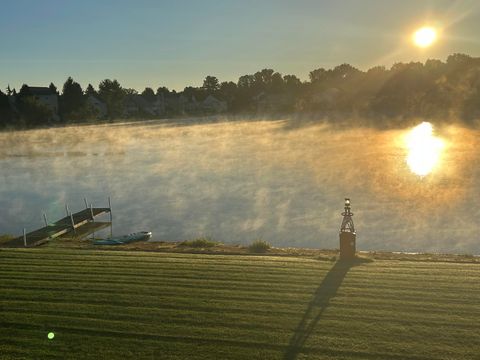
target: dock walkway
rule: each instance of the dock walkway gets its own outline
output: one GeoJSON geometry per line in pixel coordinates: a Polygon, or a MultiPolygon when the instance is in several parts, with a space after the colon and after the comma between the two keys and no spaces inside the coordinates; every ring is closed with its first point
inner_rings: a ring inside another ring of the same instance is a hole
{"type": "MultiPolygon", "coordinates": [[[[87,208],[76,213],[74,213],[46,226],[28,233],[26,235],[26,239],[27,247],[31,247],[39,245],[49,240],[69,233],[76,234],[78,228],[90,223],[87,229],[92,230],[90,233],[106,226],[104,224],[111,224],[103,222],[95,225],[95,217],[111,212],[111,208],[87,208]]],[[[20,236],[2,245],[5,247],[24,247],[24,237],[20,236]]],[[[84,231],[78,231],[84,236],[89,235],[84,231]]]]}

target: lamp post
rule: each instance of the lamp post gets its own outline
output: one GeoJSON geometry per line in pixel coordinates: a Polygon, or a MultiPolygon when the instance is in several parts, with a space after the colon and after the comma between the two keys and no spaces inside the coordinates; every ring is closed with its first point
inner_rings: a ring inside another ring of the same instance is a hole
{"type": "Polygon", "coordinates": [[[339,235],[340,241],[340,259],[344,260],[349,259],[354,259],[356,250],[356,235],[353,220],[352,218],[353,214],[350,207],[351,203],[349,198],[345,198],[344,211],[340,214],[344,217],[341,226],[339,235]]]}

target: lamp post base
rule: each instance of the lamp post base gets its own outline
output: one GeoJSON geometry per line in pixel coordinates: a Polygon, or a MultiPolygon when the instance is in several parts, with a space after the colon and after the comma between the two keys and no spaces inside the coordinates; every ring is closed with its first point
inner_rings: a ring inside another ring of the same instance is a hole
{"type": "Polygon", "coordinates": [[[356,237],[355,233],[347,232],[340,232],[340,259],[344,260],[347,259],[353,259],[355,258],[356,248],[356,237]]]}

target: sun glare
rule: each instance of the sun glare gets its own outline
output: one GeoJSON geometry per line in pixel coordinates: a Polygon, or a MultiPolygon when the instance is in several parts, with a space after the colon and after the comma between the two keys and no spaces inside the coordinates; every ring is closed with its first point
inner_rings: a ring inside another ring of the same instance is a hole
{"type": "Polygon", "coordinates": [[[424,48],[427,47],[433,44],[435,41],[437,37],[437,31],[432,27],[423,27],[419,29],[413,34],[413,40],[416,46],[424,48]]]}
{"type": "Polygon", "coordinates": [[[412,172],[420,176],[424,176],[430,173],[438,162],[443,148],[444,148],[444,143],[441,139],[434,136],[433,133],[433,128],[431,124],[427,122],[424,122],[412,129],[406,138],[406,144],[409,151],[407,158],[407,163],[412,172]]]}

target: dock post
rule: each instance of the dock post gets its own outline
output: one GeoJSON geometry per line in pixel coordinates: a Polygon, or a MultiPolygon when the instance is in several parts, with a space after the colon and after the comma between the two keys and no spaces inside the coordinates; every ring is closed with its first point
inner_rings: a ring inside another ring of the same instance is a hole
{"type": "Polygon", "coordinates": [[[47,218],[46,213],[43,213],[44,223],[45,221],[45,226],[48,227],[48,222],[47,218]]]}
{"type": "Polygon", "coordinates": [[[111,200],[110,195],[108,198],[109,209],[110,221],[110,238],[114,237],[113,236],[113,217],[112,213],[111,200]]]}
{"type": "MultiPolygon", "coordinates": [[[[95,221],[93,210],[93,207],[91,203],[90,205],[90,209],[92,220],[92,222],[96,222],[95,221]]],[[[92,234],[92,240],[95,241],[95,231],[93,231],[92,234]]]]}
{"type": "Polygon", "coordinates": [[[110,221],[112,221],[112,210],[111,203],[111,199],[112,198],[108,197],[108,201],[110,213],[110,221]]]}
{"type": "Polygon", "coordinates": [[[75,223],[74,222],[73,215],[74,214],[70,213],[70,217],[73,230],[75,235],[76,235],[75,223]]]}
{"type": "Polygon", "coordinates": [[[27,247],[26,233],[26,229],[24,227],[23,229],[23,233],[24,247],[27,247]]]}
{"type": "Polygon", "coordinates": [[[88,206],[86,197],[84,197],[84,201],[86,209],[88,209],[88,206]]]}

